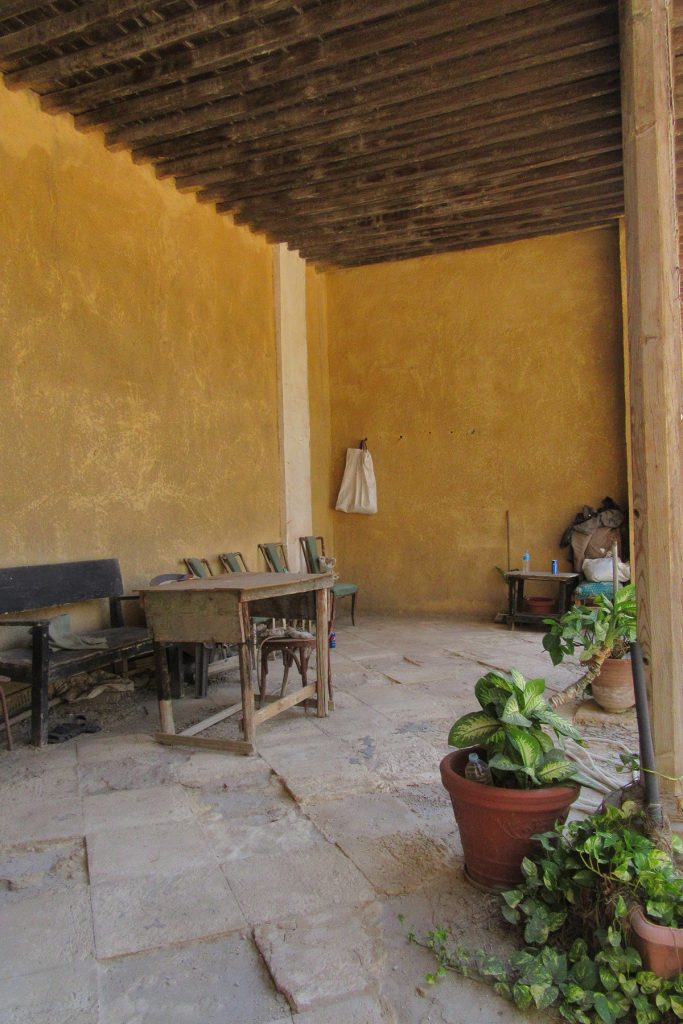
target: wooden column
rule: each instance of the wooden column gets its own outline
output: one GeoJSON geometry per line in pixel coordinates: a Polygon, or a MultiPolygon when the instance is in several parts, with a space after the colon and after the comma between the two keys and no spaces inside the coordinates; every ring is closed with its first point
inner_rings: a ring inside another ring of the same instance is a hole
{"type": "MultiPolygon", "coordinates": [[[[668,0],[621,0],[621,61],[625,191],[628,333],[630,375],[634,538],[639,632],[646,660],[658,771],[670,776],[683,776],[683,515],[681,458],[682,380],[681,330],[674,134],[674,88],[671,43],[671,8],[668,0]]],[[[675,791],[681,809],[682,784],[663,782],[663,788],[675,791]]]]}

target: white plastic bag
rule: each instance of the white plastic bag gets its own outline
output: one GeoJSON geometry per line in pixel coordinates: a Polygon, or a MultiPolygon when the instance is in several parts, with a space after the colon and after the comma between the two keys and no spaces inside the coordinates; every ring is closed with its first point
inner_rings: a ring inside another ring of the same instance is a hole
{"type": "MultiPolygon", "coordinates": [[[[582,565],[582,571],[587,580],[593,582],[605,582],[609,583],[613,582],[613,560],[611,556],[601,558],[585,559],[582,565]]],[[[629,564],[618,560],[618,581],[624,584],[630,580],[630,568],[629,564]]]]}
{"type": "Polygon", "coordinates": [[[377,514],[377,501],[376,484],[372,459],[371,455],[363,443],[363,447],[347,449],[345,470],[336,505],[337,510],[349,513],[377,514]]]}

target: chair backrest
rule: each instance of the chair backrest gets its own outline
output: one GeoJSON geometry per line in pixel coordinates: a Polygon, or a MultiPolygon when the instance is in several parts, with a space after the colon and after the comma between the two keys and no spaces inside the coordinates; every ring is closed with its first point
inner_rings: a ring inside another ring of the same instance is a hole
{"type": "Polygon", "coordinates": [[[322,536],[308,536],[299,538],[307,571],[314,574],[322,571],[320,563],[320,557],[325,555],[324,541],[322,536]]]}
{"type": "Polygon", "coordinates": [[[197,578],[204,578],[214,576],[207,558],[188,557],[183,559],[191,575],[197,578]]]}
{"type": "Polygon", "coordinates": [[[247,572],[249,571],[244,558],[241,552],[229,552],[218,555],[219,561],[227,572],[247,572]]]}
{"type": "Polygon", "coordinates": [[[259,544],[258,546],[264,558],[269,571],[284,573],[290,571],[285,548],[281,542],[271,542],[273,543],[259,544]]]}
{"type": "Polygon", "coordinates": [[[155,586],[178,581],[183,580],[187,578],[187,574],[183,573],[165,573],[156,576],[150,580],[150,586],[155,586]]]}
{"type": "Polygon", "coordinates": [[[0,569],[0,613],[13,612],[55,606],[89,600],[118,597],[124,594],[119,562],[115,559],[94,560],[38,565],[27,565],[0,569]]]}

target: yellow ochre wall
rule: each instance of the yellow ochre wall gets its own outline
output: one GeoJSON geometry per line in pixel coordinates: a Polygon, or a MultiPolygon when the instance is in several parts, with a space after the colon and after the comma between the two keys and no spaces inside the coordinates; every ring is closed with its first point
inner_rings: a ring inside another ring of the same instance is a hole
{"type": "Polygon", "coordinates": [[[9,92],[0,84],[0,340],[3,383],[0,422],[3,452],[0,512],[0,566],[103,557],[120,557],[127,587],[147,581],[155,573],[177,570],[182,555],[214,555],[221,550],[240,549],[256,567],[256,544],[279,532],[279,461],[271,251],[266,242],[156,179],[150,167],[136,167],[127,154],[107,152],[100,136],[76,133],[69,118],[43,115],[31,94],[9,92]]]}
{"type": "Polygon", "coordinates": [[[327,273],[326,277],[331,409],[331,508],[342,475],[345,449],[367,435],[375,464],[380,510],[374,517],[333,512],[335,551],[342,577],[360,584],[359,610],[488,616],[505,606],[506,591],[494,566],[507,566],[505,512],[510,510],[512,567],[520,567],[524,548],[530,551],[532,569],[550,569],[551,558],[561,558],[561,569],[569,568],[558,545],[563,529],[584,503],[597,504],[606,495],[626,501],[624,398],[618,236],[616,228],[553,236],[459,253],[327,273]]]}

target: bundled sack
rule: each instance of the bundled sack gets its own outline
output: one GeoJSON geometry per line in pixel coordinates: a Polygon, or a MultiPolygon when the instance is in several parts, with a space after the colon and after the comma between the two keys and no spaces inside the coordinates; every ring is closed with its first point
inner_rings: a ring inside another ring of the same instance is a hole
{"type": "Polygon", "coordinates": [[[336,510],[348,513],[377,514],[377,497],[376,484],[372,457],[367,449],[366,442],[362,441],[360,447],[347,449],[345,470],[336,505],[336,510]]]}
{"type": "MultiPolygon", "coordinates": [[[[582,567],[582,571],[586,579],[591,582],[598,582],[613,583],[613,561],[612,557],[600,557],[598,558],[586,558],[583,562],[582,567]]],[[[622,583],[629,582],[631,577],[630,565],[618,559],[617,562],[618,582],[622,583]]]]}

